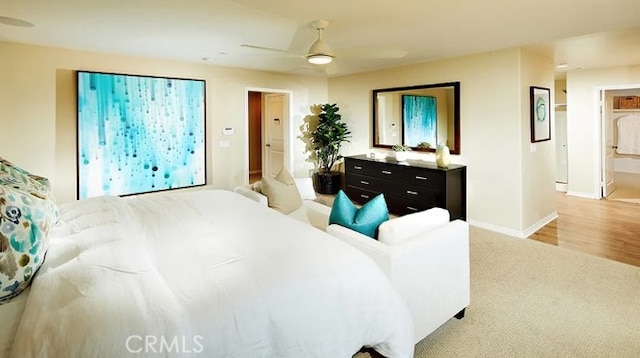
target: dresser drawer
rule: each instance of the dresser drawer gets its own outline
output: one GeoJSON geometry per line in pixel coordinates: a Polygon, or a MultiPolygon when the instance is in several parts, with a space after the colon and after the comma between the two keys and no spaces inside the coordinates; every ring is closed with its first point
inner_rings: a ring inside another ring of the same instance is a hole
{"type": "Polygon", "coordinates": [[[376,176],[379,171],[377,167],[377,163],[373,163],[369,161],[359,160],[354,159],[350,158],[345,158],[345,172],[352,174],[364,175],[371,176],[376,176]]]}
{"type": "Polygon", "coordinates": [[[434,207],[438,204],[443,205],[441,198],[443,198],[443,192],[441,189],[423,186],[403,184],[402,185],[396,184],[387,189],[384,191],[394,196],[401,199],[414,201],[431,203],[434,207]]]}
{"type": "Polygon", "coordinates": [[[428,186],[433,187],[441,188],[445,186],[446,180],[446,174],[444,171],[434,170],[426,170],[418,168],[410,167],[406,167],[399,171],[398,181],[399,180],[406,183],[410,185],[428,186]]]}
{"type": "Polygon", "coordinates": [[[391,185],[393,185],[393,182],[378,178],[374,177],[355,174],[351,174],[346,177],[346,185],[359,188],[364,189],[375,192],[388,192],[391,185]]]}
{"type": "Polygon", "coordinates": [[[353,202],[357,202],[363,204],[367,202],[380,193],[351,186],[347,186],[345,190],[347,195],[353,202]]]}
{"type": "Polygon", "coordinates": [[[397,179],[402,170],[402,167],[392,164],[368,160],[357,160],[349,158],[345,158],[345,172],[349,173],[383,178],[388,179],[395,177],[397,179]]]}
{"type": "Polygon", "coordinates": [[[389,211],[390,212],[400,216],[426,210],[434,207],[435,206],[427,203],[410,201],[409,200],[401,199],[391,196],[385,198],[389,211]]]}

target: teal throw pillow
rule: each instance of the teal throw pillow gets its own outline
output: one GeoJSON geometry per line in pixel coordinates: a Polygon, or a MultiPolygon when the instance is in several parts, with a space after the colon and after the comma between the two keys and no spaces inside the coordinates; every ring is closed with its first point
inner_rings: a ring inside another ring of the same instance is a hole
{"type": "Polygon", "coordinates": [[[337,224],[348,228],[375,239],[378,226],[389,219],[388,209],[383,194],[378,195],[358,209],[341,189],[334,200],[329,219],[329,224],[337,224]]]}

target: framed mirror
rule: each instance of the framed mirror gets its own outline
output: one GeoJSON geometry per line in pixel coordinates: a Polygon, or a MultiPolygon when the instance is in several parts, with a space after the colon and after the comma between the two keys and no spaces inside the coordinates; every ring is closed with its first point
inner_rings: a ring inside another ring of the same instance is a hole
{"type": "Polygon", "coordinates": [[[452,154],[460,154],[460,82],[443,83],[379,89],[373,90],[373,108],[372,112],[373,122],[373,147],[390,148],[395,145],[406,145],[417,151],[435,151],[437,144],[444,143],[449,147],[452,154]]]}

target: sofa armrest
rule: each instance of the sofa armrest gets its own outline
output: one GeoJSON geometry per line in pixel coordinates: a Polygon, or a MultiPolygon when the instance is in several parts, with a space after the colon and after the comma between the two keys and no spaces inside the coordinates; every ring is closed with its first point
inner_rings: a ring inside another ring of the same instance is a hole
{"type": "Polygon", "coordinates": [[[390,280],[391,276],[390,248],[386,245],[376,240],[340,225],[335,224],[327,225],[326,232],[332,236],[359,250],[374,260],[374,261],[390,280]]]}
{"type": "Polygon", "coordinates": [[[449,223],[450,219],[450,215],[447,210],[440,208],[432,208],[427,210],[414,213],[395,218],[384,222],[378,227],[378,240],[387,244],[393,244],[413,236],[421,232],[425,232],[441,225],[449,223]]]}
{"type": "Polygon", "coordinates": [[[328,219],[331,211],[331,207],[312,200],[303,200],[303,205],[305,206],[307,215],[311,225],[321,230],[325,231],[328,225],[328,219]]]}
{"type": "Polygon", "coordinates": [[[470,268],[469,245],[469,226],[465,221],[455,220],[397,243],[390,245],[390,256],[392,282],[407,304],[414,319],[415,334],[417,339],[423,338],[456,314],[470,304],[470,268]],[[428,310],[428,315],[423,311],[428,310]]]}
{"type": "Polygon", "coordinates": [[[233,191],[250,199],[257,202],[266,207],[268,207],[268,198],[264,195],[255,191],[251,190],[252,189],[246,186],[239,186],[235,188],[234,187],[233,191]]]}

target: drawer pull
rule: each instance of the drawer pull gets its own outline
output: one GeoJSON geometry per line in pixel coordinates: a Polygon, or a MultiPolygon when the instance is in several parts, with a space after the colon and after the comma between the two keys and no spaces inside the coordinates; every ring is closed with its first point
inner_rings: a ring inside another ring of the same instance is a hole
{"type": "Polygon", "coordinates": [[[416,179],[421,180],[427,180],[428,178],[420,176],[415,176],[416,179]]]}
{"type": "Polygon", "coordinates": [[[360,197],[366,199],[370,198],[369,197],[369,196],[364,194],[360,194],[360,197]]]}
{"type": "Polygon", "coordinates": [[[417,212],[418,210],[418,209],[413,207],[407,206],[406,208],[411,211],[413,211],[417,212]]]}
{"type": "Polygon", "coordinates": [[[382,170],[382,172],[381,170],[382,174],[390,175],[393,173],[390,171],[382,170]]]}
{"type": "Polygon", "coordinates": [[[363,167],[359,166],[354,165],[353,168],[356,170],[362,170],[362,168],[363,167]]]}
{"type": "Polygon", "coordinates": [[[362,180],[361,179],[360,183],[365,185],[369,185],[369,182],[362,180]]]}
{"type": "Polygon", "coordinates": [[[413,191],[407,190],[407,194],[413,195],[417,195],[419,194],[415,191],[413,191]]]}

